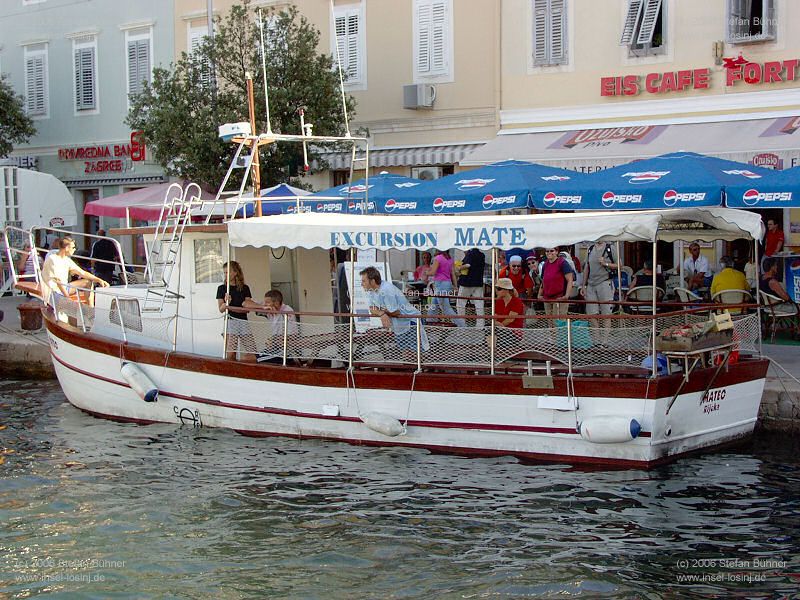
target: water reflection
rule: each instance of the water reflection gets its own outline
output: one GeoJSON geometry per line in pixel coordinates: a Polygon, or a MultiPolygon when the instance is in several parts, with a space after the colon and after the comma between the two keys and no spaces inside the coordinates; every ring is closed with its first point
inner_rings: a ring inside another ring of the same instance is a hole
{"type": "Polygon", "coordinates": [[[229,431],[159,425],[140,427],[93,419],[65,403],[56,383],[0,383],[0,448],[8,448],[0,490],[0,532],[4,557],[0,559],[0,591],[14,598],[50,590],[128,597],[389,597],[412,598],[451,597],[672,597],[744,594],[752,598],[795,594],[797,583],[789,574],[797,573],[800,475],[796,443],[760,437],[750,447],[686,460],[652,471],[580,471],[564,465],[524,465],[511,458],[469,459],[398,448],[373,449],[315,441],[245,438],[229,431]],[[710,581],[710,576],[741,572],[764,574],[766,582],[710,581]],[[769,568],[751,569],[756,558],[786,562],[769,568]],[[749,561],[748,567],[720,568],[722,559],[749,561]],[[678,581],[679,577],[697,575],[707,581],[678,581]]]}

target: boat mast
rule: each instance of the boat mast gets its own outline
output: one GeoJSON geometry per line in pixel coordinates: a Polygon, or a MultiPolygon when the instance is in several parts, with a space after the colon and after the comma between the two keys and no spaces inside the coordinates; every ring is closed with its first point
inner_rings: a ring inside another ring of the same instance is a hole
{"type": "Polygon", "coordinates": [[[253,145],[251,153],[251,173],[255,203],[255,217],[262,217],[262,208],[260,198],[260,182],[259,139],[256,133],[256,129],[254,99],[254,92],[252,75],[248,72],[246,75],[246,82],[250,125],[252,133],[255,137],[250,141],[253,145]]]}

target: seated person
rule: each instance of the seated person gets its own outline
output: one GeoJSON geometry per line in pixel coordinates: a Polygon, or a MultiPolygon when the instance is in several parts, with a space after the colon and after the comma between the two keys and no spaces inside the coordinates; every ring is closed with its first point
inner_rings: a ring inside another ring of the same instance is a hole
{"type": "MultiPolygon", "coordinates": [[[[283,303],[282,293],[278,290],[272,289],[265,294],[263,307],[265,310],[256,314],[266,317],[271,326],[270,336],[267,343],[267,348],[258,354],[258,362],[282,363],[284,328],[284,322],[286,326],[286,332],[288,336],[295,336],[298,332],[298,326],[293,308],[283,303]],[[282,315],[289,313],[286,318],[282,315]]],[[[294,363],[298,363],[297,358],[294,363]]]]}
{"type": "MultiPolygon", "coordinates": [[[[630,285],[630,289],[637,287],[652,287],[653,275],[652,264],[652,260],[648,259],[643,262],[643,269],[635,275],[630,285]]],[[[664,276],[658,273],[656,275],[656,287],[666,291],[666,282],[664,276]]]]}
{"type": "Polygon", "coordinates": [[[496,284],[497,292],[497,300],[495,303],[495,313],[499,316],[506,316],[506,319],[496,321],[496,325],[500,327],[515,328],[520,328],[524,327],[524,321],[523,317],[525,313],[524,306],[520,298],[514,295],[514,286],[511,278],[499,278],[496,284]]]}
{"type": "Polygon", "coordinates": [[[727,255],[720,258],[720,263],[722,270],[714,276],[710,290],[712,296],[718,292],[728,290],[735,290],[750,291],[750,286],[744,273],[738,270],[733,268],[733,259],[727,255]]]}
{"type": "Polygon", "coordinates": [[[762,263],[764,270],[759,282],[759,290],[771,295],[776,296],[785,302],[793,302],[787,292],[784,286],[777,278],[778,268],[778,262],[776,259],[767,257],[762,263]]]}
{"type": "Polygon", "coordinates": [[[711,274],[709,263],[707,258],[700,254],[700,246],[696,241],[689,245],[690,256],[685,259],[683,264],[684,268],[684,276],[686,280],[686,286],[689,290],[694,291],[705,286],[705,277],[711,274]]]}

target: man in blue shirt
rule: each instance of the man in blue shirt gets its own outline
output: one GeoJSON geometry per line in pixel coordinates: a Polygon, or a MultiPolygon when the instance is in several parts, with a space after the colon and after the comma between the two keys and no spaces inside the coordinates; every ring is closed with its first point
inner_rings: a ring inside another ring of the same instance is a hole
{"type": "Polygon", "coordinates": [[[369,309],[372,316],[380,318],[383,326],[393,331],[398,348],[416,351],[417,345],[416,329],[419,325],[421,339],[422,351],[428,351],[429,345],[425,331],[420,320],[403,318],[404,315],[420,315],[419,311],[412,306],[404,294],[390,282],[382,281],[380,273],[375,267],[367,267],[360,272],[362,286],[366,293],[370,305],[369,309]]]}

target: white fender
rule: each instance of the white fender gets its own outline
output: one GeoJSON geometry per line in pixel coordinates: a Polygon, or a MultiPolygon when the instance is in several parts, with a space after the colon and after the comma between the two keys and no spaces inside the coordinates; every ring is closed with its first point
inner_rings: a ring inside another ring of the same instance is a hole
{"type": "Polygon", "coordinates": [[[134,391],[146,402],[153,402],[157,401],[159,391],[150,379],[142,371],[138,366],[131,362],[127,362],[122,365],[120,372],[122,376],[134,391]]]}
{"type": "Polygon", "coordinates": [[[369,412],[359,416],[359,417],[366,426],[371,429],[386,436],[395,437],[403,433],[404,430],[402,424],[396,419],[386,414],[377,412],[369,412]]]}
{"type": "Polygon", "coordinates": [[[581,437],[585,440],[594,443],[622,443],[630,441],[638,437],[641,430],[641,426],[637,420],[631,417],[615,416],[597,416],[590,417],[581,422],[578,428],[581,437]]]}

